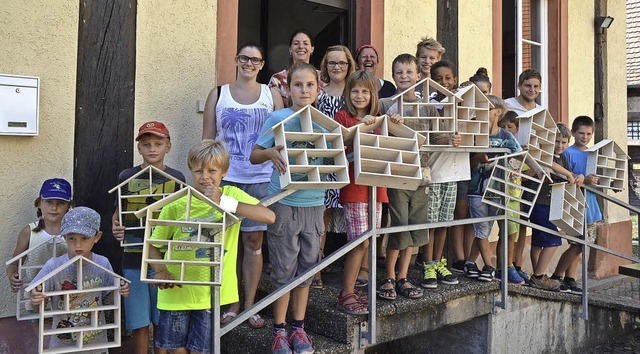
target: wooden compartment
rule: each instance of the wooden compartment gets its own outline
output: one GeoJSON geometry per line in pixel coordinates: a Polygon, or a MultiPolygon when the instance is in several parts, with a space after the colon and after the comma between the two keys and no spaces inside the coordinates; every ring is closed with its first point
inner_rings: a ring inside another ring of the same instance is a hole
{"type": "Polygon", "coordinates": [[[474,84],[460,89],[455,95],[460,99],[457,105],[457,120],[455,125],[459,134],[463,136],[461,147],[489,147],[489,141],[490,128],[489,117],[489,111],[493,106],[483,93],[474,84]]]}
{"type": "Polygon", "coordinates": [[[545,108],[537,108],[523,114],[518,117],[519,121],[519,130],[515,137],[523,147],[531,151],[531,156],[540,164],[550,168],[553,162],[553,158],[555,139],[557,131],[557,127],[550,114],[545,108]]]}
{"type": "Polygon", "coordinates": [[[589,174],[594,174],[598,175],[598,186],[605,188],[616,190],[623,190],[625,187],[625,172],[627,168],[627,161],[628,157],[624,151],[613,140],[604,140],[587,149],[588,155],[586,172],[589,174]]]}
{"type": "Polygon", "coordinates": [[[549,220],[560,229],[570,236],[581,236],[583,233],[583,225],[585,213],[585,198],[582,192],[575,184],[570,185],[566,182],[561,183],[556,183],[551,185],[551,199],[549,220]]]}

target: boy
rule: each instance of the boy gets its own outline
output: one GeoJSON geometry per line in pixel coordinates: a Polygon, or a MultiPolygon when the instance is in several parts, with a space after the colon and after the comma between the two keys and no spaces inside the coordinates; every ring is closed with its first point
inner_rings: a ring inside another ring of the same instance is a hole
{"type": "MultiPolygon", "coordinates": [[[[142,260],[142,246],[128,246],[123,248],[122,265],[124,277],[131,280],[132,295],[125,299],[124,304],[125,310],[126,328],[133,331],[136,354],[146,354],[148,350],[149,338],[149,324],[152,323],[156,334],[159,314],[157,307],[157,288],[149,284],[141,282],[140,272],[142,260]]],[[[118,175],[118,185],[150,165],[155,167],[183,182],[185,178],[181,172],[164,165],[164,158],[171,148],[170,133],[162,122],[151,121],[142,124],[136,137],[138,153],[142,156],[143,161],[141,165],[124,170],[118,175]]],[[[129,217],[123,220],[124,225],[119,225],[119,205],[116,199],[116,209],[112,218],[112,225],[113,235],[116,240],[128,243],[143,243],[144,229],[127,231],[125,236],[125,227],[139,225],[139,220],[133,215],[129,214],[129,217]]],[[[150,194],[151,190],[172,193],[176,191],[176,183],[160,175],[154,176],[153,186],[148,186],[148,182],[141,183],[147,188],[137,191],[138,194],[150,194]]],[[[157,199],[142,197],[138,199],[125,199],[124,206],[127,211],[137,211],[157,201],[157,199]]],[[[148,180],[148,175],[143,175],[142,180],[148,180]]],[[[155,348],[157,353],[166,352],[155,348]]],[[[135,180],[128,185],[136,185],[135,180]]]]}
{"type": "Polygon", "coordinates": [[[431,78],[431,68],[433,64],[441,60],[442,56],[445,52],[445,48],[436,40],[430,37],[423,37],[417,45],[416,53],[416,57],[418,61],[418,65],[422,78],[431,78]]]}
{"type": "MultiPolygon", "coordinates": [[[[36,283],[41,279],[74,257],[80,255],[94,262],[107,269],[113,269],[106,257],[91,252],[94,245],[100,240],[102,233],[99,229],[100,225],[100,215],[92,209],[85,207],[76,207],[67,212],[62,220],[61,233],[67,243],[68,253],[59,257],[53,258],[48,261],[32,281],[36,283]]],[[[76,289],[79,280],[85,289],[105,287],[113,285],[114,280],[112,276],[101,269],[91,264],[83,264],[82,274],[84,279],[76,280],[77,272],[74,265],[67,268],[45,282],[45,286],[48,291],[55,291],[76,289]]],[[[112,292],[89,292],[70,298],[69,310],[91,307],[95,303],[97,307],[109,302],[113,296],[112,292]]],[[[53,316],[53,328],[60,328],[70,324],[76,327],[93,325],[91,317],[81,312],[53,316]]],[[[87,331],[82,333],[84,345],[95,343],[107,343],[107,335],[106,331],[87,331]]],[[[57,348],[75,344],[75,340],[68,334],[60,334],[56,336],[51,336],[49,348],[57,348]]],[[[39,287],[31,291],[31,302],[34,308],[46,299],[39,287]]],[[[64,301],[51,301],[53,310],[64,310],[64,301]]],[[[119,290],[120,294],[125,297],[129,295],[129,286],[126,282],[119,290]]],[[[100,311],[98,323],[105,324],[104,313],[100,311]]],[[[101,353],[107,351],[86,351],[86,353],[95,352],[101,353]]]]}
{"type": "MultiPolygon", "coordinates": [[[[558,246],[562,245],[562,238],[534,228],[532,232],[530,257],[532,262],[533,272],[530,282],[530,286],[542,289],[555,291],[559,289],[561,284],[559,280],[550,278],[545,274],[547,267],[556,251],[558,246]]],[[[551,190],[549,183],[545,181],[542,186],[530,217],[532,223],[557,231],[557,227],[549,221],[551,190]]],[[[562,154],[568,146],[568,142],[571,136],[570,130],[564,124],[557,124],[558,131],[556,135],[554,153],[554,164],[560,165],[565,171],[564,178],[554,178],[554,182],[564,182],[566,178],[572,185],[575,181],[572,174],[568,171],[569,167],[566,156],[562,154]]]]}
{"type": "MultiPolygon", "coordinates": [[[[209,353],[212,334],[210,308],[210,286],[188,285],[176,285],[162,282],[159,286],[157,307],[160,311],[158,330],[155,343],[158,348],[183,352],[209,353]]],[[[207,196],[228,213],[234,213],[252,220],[269,224],[274,222],[275,216],[270,210],[258,204],[258,200],[236,187],[230,186],[219,187],[222,179],[228,170],[230,162],[228,153],[222,142],[206,139],[190,149],[188,156],[188,163],[195,189],[207,196]]],[[[239,235],[240,222],[226,228],[223,265],[223,279],[220,295],[220,305],[238,302],[236,270],[237,244],[239,235]]],[[[189,207],[191,220],[205,220],[216,223],[222,220],[222,213],[203,201],[193,198],[189,207]]],[[[198,231],[187,228],[168,226],[156,226],[150,239],[169,240],[190,240],[193,233],[198,231]]],[[[185,220],[187,196],[185,196],[163,207],[159,216],[159,220],[185,220]]],[[[197,260],[202,257],[209,261],[208,249],[176,246],[172,250],[174,259],[197,260]]],[[[152,266],[156,273],[153,279],[164,279],[171,280],[179,277],[180,267],[156,264],[152,266]]],[[[164,258],[157,247],[150,247],[150,258],[159,259],[164,258]]],[[[186,266],[185,273],[198,272],[186,266]]]]}
{"type": "MultiPolygon", "coordinates": [[[[571,132],[575,143],[564,151],[563,155],[567,158],[569,169],[572,173],[577,174],[576,183],[582,182],[587,185],[596,185],[598,182],[598,178],[594,173],[586,176],[586,168],[588,153],[585,151],[594,134],[594,122],[589,116],[578,116],[573,122],[571,132]]],[[[570,246],[562,255],[554,272],[552,278],[561,281],[560,292],[567,292],[580,295],[582,294],[582,290],[577,284],[574,278],[578,262],[582,249],[582,245],[569,242],[570,246]]],[[[588,207],[586,208],[587,230],[586,241],[593,243],[596,239],[596,223],[603,219],[595,194],[586,191],[585,197],[588,207]]]]}

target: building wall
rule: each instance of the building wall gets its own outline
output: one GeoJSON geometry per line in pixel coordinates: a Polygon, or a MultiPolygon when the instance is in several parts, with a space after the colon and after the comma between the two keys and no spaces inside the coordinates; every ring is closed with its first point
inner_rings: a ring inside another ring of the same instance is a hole
{"type": "MultiPolygon", "coordinates": [[[[1,166],[0,179],[6,187],[0,190],[0,213],[3,217],[0,223],[0,241],[4,246],[0,252],[2,263],[12,255],[19,231],[28,223],[37,219],[33,204],[43,180],[53,177],[61,177],[71,181],[73,177],[73,153],[75,110],[75,96],[79,2],[54,0],[39,3],[35,7],[33,2],[15,1],[3,1],[0,6],[0,73],[5,74],[36,76],[40,78],[40,116],[39,135],[34,137],[22,137],[0,136],[1,166]]],[[[0,278],[0,317],[12,316],[15,311],[14,295],[10,290],[3,268],[0,278]]]]}
{"type": "Polygon", "coordinates": [[[568,96],[569,106],[568,110],[569,114],[568,121],[570,125],[576,116],[583,115],[593,117],[594,97],[594,63],[592,58],[594,57],[594,30],[593,26],[594,6],[593,2],[568,2],[568,96]]]}
{"type": "Polygon", "coordinates": [[[493,65],[493,59],[492,24],[491,20],[492,16],[492,9],[491,2],[486,0],[466,0],[459,2],[458,17],[458,21],[460,28],[458,35],[458,84],[467,81],[469,77],[473,76],[479,67],[485,67],[488,71],[489,77],[493,77],[491,70],[493,65]]]}

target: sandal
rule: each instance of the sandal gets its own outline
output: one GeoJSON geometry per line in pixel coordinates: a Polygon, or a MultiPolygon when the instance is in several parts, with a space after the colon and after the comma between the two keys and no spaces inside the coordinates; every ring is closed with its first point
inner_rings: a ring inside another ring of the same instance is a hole
{"type": "Polygon", "coordinates": [[[385,279],[384,279],[382,284],[378,290],[377,289],[377,294],[380,298],[388,300],[396,300],[397,295],[396,294],[395,286],[396,282],[395,279],[391,278],[387,278],[385,279]],[[383,287],[387,284],[391,284],[393,286],[390,288],[385,288],[383,287]]]}
{"type": "Polygon", "coordinates": [[[416,287],[410,282],[408,278],[403,278],[398,280],[396,284],[396,288],[397,292],[401,294],[402,296],[407,298],[414,299],[422,297],[423,293],[422,289],[416,287]]]}
{"type": "Polygon", "coordinates": [[[368,307],[369,302],[368,301],[368,297],[367,293],[364,292],[359,290],[355,290],[354,294],[355,293],[359,302],[361,302],[363,305],[368,307]]]}
{"type": "MultiPolygon", "coordinates": [[[[366,287],[369,283],[367,278],[362,278],[358,277],[356,280],[355,285],[355,287],[366,287]]],[[[369,273],[369,269],[364,267],[360,267],[360,271],[363,272],[369,273]]]]}
{"type": "Polygon", "coordinates": [[[255,329],[260,329],[264,327],[266,323],[265,323],[264,319],[261,318],[259,314],[255,314],[248,319],[247,322],[250,328],[255,329]]]}
{"type": "Polygon", "coordinates": [[[313,279],[311,285],[310,283],[310,288],[317,289],[324,289],[324,285],[322,279],[318,278],[317,279],[313,279]]]}
{"type": "Polygon", "coordinates": [[[338,298],[339,308],[346,313],[352,315],[363,315],[369,313],[367,306],[364,306],[358,299],[357,295],[354,292],[349,294],[345,295],[338,298]],[[349,300],[353,300],[353,302],[348,302],[349,300]]]}
{"type": "Polygon", "coordinates": [[[226,324],[232,321],[237,315],[237,313],[233,311],[228,311],[224,313],[223,312],[220,322],[220,324],[226,324]]]}

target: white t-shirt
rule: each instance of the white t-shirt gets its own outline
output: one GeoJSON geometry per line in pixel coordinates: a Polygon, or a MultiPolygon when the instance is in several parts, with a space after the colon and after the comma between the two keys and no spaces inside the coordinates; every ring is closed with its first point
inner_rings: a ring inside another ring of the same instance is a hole
{"type": "MultiPolygon", "coordinates": [[[[529,111],[529,110],[522,106],[518,101],[516,97],[512,97],[505,100],[508,110],[510,110],[516,112],[519,116],[529,111]]],[[[536,103],[534,108],[537,108],[542,107],[536,103]]]]}

